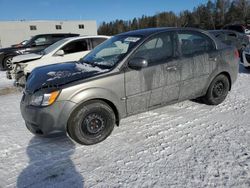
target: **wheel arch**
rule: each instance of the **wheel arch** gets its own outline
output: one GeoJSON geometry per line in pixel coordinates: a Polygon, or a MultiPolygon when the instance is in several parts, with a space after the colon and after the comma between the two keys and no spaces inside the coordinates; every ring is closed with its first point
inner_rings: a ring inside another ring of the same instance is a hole
{"type": "Polygon", "coordinates": [[[230,74],[228,72],[224,71],[225,72],[222,72],[218,74],[213,78],[215,78],[220,75],[224,75],[228,78],[229,82],[229,91],[231,91],[232,84],[232,80],[230,74]]]}
{"type": "Polygon", "coordinates": [[[92,102],[96,101],[99,101],[105,104],[110,107],[113,111],[115,115],[115,121],[117,126],[119,126],[120,122],[120,118],[119,111],[115,104],[111,101],[107,99],[103,98],[93,98],[91,99],[85,100],[75,105],[73,109],[71,111],[69,117],[67,121],[66,127],[67,133],[68,131],[68,123],[70,119],[72,114],[79,108],[85,104],[94,101],[92,102]]]}

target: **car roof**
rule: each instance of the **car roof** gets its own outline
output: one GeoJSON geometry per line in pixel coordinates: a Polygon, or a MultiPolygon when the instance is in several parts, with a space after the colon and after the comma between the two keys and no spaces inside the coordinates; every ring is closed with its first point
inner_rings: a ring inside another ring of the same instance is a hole
{"type": "Polygon", "coordinates": [[[187,28],[171,27],[160,27],[158,28],[153,28],[141,29],[127,32],[119,34],[120,35],[140,35],[146,37],[151,35],[154,34],[166,31],[197,31],[208,34],[203,30],[195,28],[187,28]]]}
{"type": "Polygon", "coordinates": [[[106,38],[107,39],[112,38],[110,36],[100,35],[88,35],[84,36],[80,36],[74,37],[69,37],[62,40],[69,42],[67,41],[72,41],[81,39],[96,38],[106,38]]]}
{"type": "Polygon", "coordinates": [[[46,36],[59,35],[69,35],[73,36],[71,35],[79,36],[79,34],[73,33],[46,33],[48,34],[43,34],[33,35],[36,36],[46,36]]]}
{"type": "Polygon", "coordinates": [[[213,33],[219,32],[217,33],[222,32],[230,32],[239,33],[239,32],[232,30],[220,29],[222,30],[208,30],[208,32],[212,33],[215,32],[213,33]]]}

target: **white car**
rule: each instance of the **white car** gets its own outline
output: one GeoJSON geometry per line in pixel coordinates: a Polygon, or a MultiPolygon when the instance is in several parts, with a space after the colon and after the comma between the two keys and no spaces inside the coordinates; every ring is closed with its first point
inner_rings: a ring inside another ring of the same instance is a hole
{"type": "Polygon", "coordinates": [[[27,77],[31,72],[35,68],[47,65],[61,63],[66,62],[77,61],[81,58],[88,54],[91,50],[101,43],[110,38],[111,37],[105,36],[83,36],[77,37],[66,38],[59,41],[50,46],[41,52],[36,54],[29,54],[21,55],[17,56],[12,59],[13,69],[7,73],[7,78],[11,79],[15,79],[15,82],[17,85],[24,86],[26,82],[27,77]]]}

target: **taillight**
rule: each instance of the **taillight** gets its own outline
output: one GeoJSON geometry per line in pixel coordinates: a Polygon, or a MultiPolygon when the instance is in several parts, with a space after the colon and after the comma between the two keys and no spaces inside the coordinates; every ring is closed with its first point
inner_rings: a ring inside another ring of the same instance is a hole
{"type": "Polygon", "coordinates": [[[236,48],[234,52],[235,58],[239,58],[239,53],[237,49],[236,48]]]}

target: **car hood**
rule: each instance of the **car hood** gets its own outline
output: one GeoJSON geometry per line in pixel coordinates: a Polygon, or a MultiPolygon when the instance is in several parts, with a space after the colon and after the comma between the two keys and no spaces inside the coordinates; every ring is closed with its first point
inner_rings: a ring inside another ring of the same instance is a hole
{"type": "Polygon", "coordinates": [[[92,77],[109,71],[109,69],[102,69],[98,67],[94,67],[91,65],[83,63],[77,62],[66,62],[68,63],[56,64],[50,65],[42,67],[39,67],[33,70],[27,81],[26,85],[25,92],[32,94],[37,91],[43,88],[57,88],[57,89],[66,84],[76,81],[92,77]]]}
{"type": "Polygon", "coordinates": [[[20,55],[13,57],[12,62],[15,64],[20,62],[24,62],[34,60],[39,59],[44,55],[32,53],[30,54],[20,55]]]}
{"type": "Polygon", "coordinates": [[[6,52],[11,51],[19,48],[14,47],[10,47],[8,48],[0,48],[0,54],[2,52],[6,52]]]}

